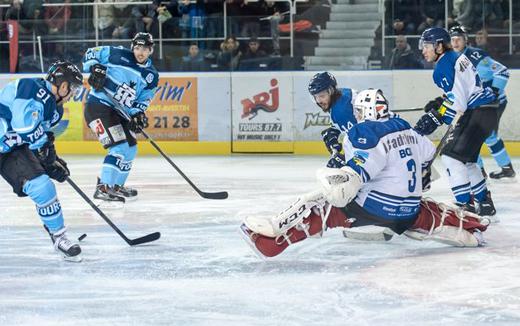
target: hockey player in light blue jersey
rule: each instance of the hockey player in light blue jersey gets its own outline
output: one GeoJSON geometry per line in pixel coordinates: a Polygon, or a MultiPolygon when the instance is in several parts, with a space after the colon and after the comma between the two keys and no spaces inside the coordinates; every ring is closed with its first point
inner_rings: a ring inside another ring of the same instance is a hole
{"type": "MultiPolygon", "coordinates": [[[[499,98],[498,117],[500,119],[507,105],[507,100],[505,90],[509,77],[509,73],[506,67],[489,56],[486,52],[481,49],[467,46],[468,37],[465,29],[461,26],[455,26],[450,29],[451,43],[455,51],[465,54],[476,68],[484,87],[491,87],[499,98]]],[[[509,179],[514,178],[516,174],[514,170],[509,156],[502,140],[498,135],[498,130],[493,130],[491,136],[486,139],[485,142],[495,160],[502,170],[489,173],[489,177],[493,179],[509,179]]],[[[479,156],[479,166],[483,169],[483,162],[479,156]]]]}
{"type": "Polygon", "coordinates": [[[475,247],[485,244],[481,232],[486,230],[485,222],[478,215],[428,199],[422,199],[423,186],[427,183],[422,176],[422,168],[428,169],[435,152],[435,147],[431,141],[418,133],[405,121],[397,117],[390,117],[388,103],[380,90],[371,89],[360,92],[356,97],[354,107],[357,124],[350,129],[344,141],[347,164],[341,168],[325,168],[318,171],[318,178],[322,186],[319,190],[303,195],[293,204],[274,218],[253,217],[249,216],[244,219],[240,231],[246,241],[260,257],[272,257],[278,255],[289,246],[310,236],[319,235],[329,228],[339,227],[350,228],[373,225],[389,228],[397,234],[404,234],[416,240],[433,240],[460,247],[475,247]]]}
{"type": "Polygon", "coordinates": [[[331,126],[321,132],[322,138],[331,156],[327,164],[328,167],[339,167],[345,164],[344,154],[342,154],[342,146],[339,139],[342,134],[344,135],[357,123],[353,114],[353,102],[357,94],[355,90],[348,88],[337,88],[337,82],[334,76],[328,72],[322,72],[314,75],[308,86],[308,90],[316,103],[324,112],[329,114],[331,126]]]}
{"type": "Polygon", "coordinates": [[[495,215],[496,211],[490,193],[487,189],[485,179],[477,162],[481,147],[484,142],[498,126],[498,102],[497,97],[491,88],[482,86],[481,80],[471,60],[465,55],[452,50],[450,34],[443,28],[431,28],[424,31],[419,43],[426,61],[435,63],[433,78],[434,82],[444,93],[444,100],[438,109],[432,109],[420,119],[415,127],[417,131],[425,135],[429,135],[439,126],[443,124],[451,124],[457,113],[461,116],[441,152],[443,162],[448,172],[450,185],[454,196],[458,204],[466,209],[476,211],[479,215],[491,217],[495,215]],[[473,194],[474,203],[471,196],[473,194]]]}
{"type": "Polygon", "coordinates": [[[153,40],[151,35],[147,33],[137,33],[132,41],[131,49],[107,46],[91,48],[86,51],[83,61],[83,71],[91,73],[88,81],[92,88],[88,96],[84,114],[86,122],[108,152],[105,158],[94,196],[94,198],[109,201],[117,201],[124,202],[126,198],[132,198],[138,195],[136,190],[125,186],[132,164],[137,152],[137,143],[136,134],[147,126],[147,121],[145,113],[155,94],[158,83],[158,73],[154,67],[150,58],[153,51],[153,40]]]}
{"type": "Polygon", "coordinates": [[[52,128],[61,120],[63,113],[63,106],[81,87],[83,83],[82,74],[76,66],[68,62],[62,62],[58,61],[51,66],[45,79],[39,78],[23,78],[8,83],[0,92],[0,174],[12,187],[14,192],[21,197],[29,196],[36,205],[37,212],[46,229],[49,233],[53,242],[55,250],[61,254],[68,260],[78,261],[81,250],[80,246],[68,240],[61,206],[57,196],[56,189],[51,179],[61,182],[65,181],[70,174],[65,161],[58,157],[53,143],[54,139],[52,128]]]}

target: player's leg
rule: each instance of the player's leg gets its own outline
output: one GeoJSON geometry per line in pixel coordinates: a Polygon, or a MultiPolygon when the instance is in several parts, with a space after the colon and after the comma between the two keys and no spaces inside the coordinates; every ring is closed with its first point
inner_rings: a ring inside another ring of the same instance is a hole
{"type": "Polygon", "coordinates": [[[55,249],[67,258],[74,260],[73,257],[79,258],[78,256],[81,252],[80,246],[68,240],[61,206],[57,196],[56,189],[53,183],[46,174],[40,163],[27,146],[22,146],[14,149],[11,153],[0,154],[0,173],[5,180],[12,186],[14,192],[20,197],[29,196],[36,205],[36,209],[41,220],[50,233],[55,249]]]}
{"type": "Polygon", "coordinates": [[[285,210],[271,219],[252,217],[246,217],[243,224],[240,227],[240,231],[246,241],[257,254],[261,257],[273,257],[284,251],[288,246],[301,241],[313,235],[320,235],[326,228],[343,227],[349,227],[350,223],[347,218],[344,212],[338,208],[332,206],[326,202],[321,192],[313,192],[302,196],[285,210]]]}
{"type": "Polygon", "coordinates": [[[408,230],[404,234],[411,238],[418,240],[432,240],[459,247],[476,247],[486,244],[482,235],[490,221],[472,213],[464,210],[459,207],[452,207],[442,203],[439,203],[429,198],[422,198],[421,203],[420,212],[413,226],[408,230]]]}
{"type": "Polygon", "coordinates": [[[507,104],[507,100],[503,103],[501,103],[498,109],[498,120],[497,127],[489,137],[485,141],[493,157],[498,165],[502,169],[499,171],[495,171],[490,173],[490,178],[495,179],[513,179],[516,175],[512,165],[511,160],[509,156],[502,140],[498,135],[498,127],[502,115],[505,110],[507,104]]]}
{"type": "Polygon", "coordinates": [[[137,142],[136,135],[129,128],[129,123],[126,121],[121,121],[122,126],[126,136],[127,141],[127,145],[124,150],[121,154],[123,158],[123,168],[119,172],[116,178],[114,188],[117,194],[126,198],[132,198],[136,197],[138,193],[135,189],[125,186],[126,181],[133,165],[133,162],[136,156],[137,152],[137,142]]]}
{"type": "Polygon", "coordinates": [[[119,201],[124,202],[124,197],[116,193],[114,187],[120,171],[127,169],[124,164],[125,160],[124,154],[128,147],[126,136],[119,116],[114,109],[101,103],[91,102],[87,102],[84,113],[85,119],[88,125],[105,149],[109,150],[105,157],[94,195],[94,198],[109,201],[119,201]]]}

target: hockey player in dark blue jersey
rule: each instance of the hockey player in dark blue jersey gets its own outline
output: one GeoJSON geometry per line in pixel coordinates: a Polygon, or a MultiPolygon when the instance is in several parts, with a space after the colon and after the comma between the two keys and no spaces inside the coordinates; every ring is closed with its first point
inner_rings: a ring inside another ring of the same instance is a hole
{"type": "Polygon", "coordinates": [[[337,82],[334,76],[328,72],[322,72],[314,75],[308,86],[308,90],[316,103],[324,112],[329,114],[330,118],[331,126],[321,132],[322,138],[331,156],[327,164],[328,167],[340,167],[345,164],[344,155],[341,153],[342,149],[339,138],[343,133],[343,136],[357,123],[353,114],[353,102],[357,94],[355,90],[348,88],[337,88],[337,82]]]}
{"type": "Polygon", "coordinates": [[[369,89],[360,92],[355,101],[354,108],[357,122],[345,137],[344,144],[348,163],[341,168],[326,168],[318,170],[318,178],[322,186],[321,189],[305,194],[278,215],[270,218],[251,216],[245,217],[240,228],[241,233],[246,241],[260,257],[272,257],[278,255],[288,247],[311,236],[318,236],[328,229],[337,227],[354,228],[370,225],[386,227],[399,234],[404,234],[416,240],[432,240],[459,247],[475,247],[485,244],[481,232],[486,230],[486,222],[474,213],[465,212],[459,208],[436,202],[428,198],[421,198],[425,183],[420,172],[422,168],[427,168],[435,153],[435,147],[429,139],[419,134],[405,121],[397,117],[391,117],[388,107],[388,103],[380,90],[369,89]]]}
{"type": "Polygon", "coordinates": [[[109,201],[117,201],[124,202],[126,198],[132,198],[138,195],[136,190],[125,186],[132,164],[137,152],[137,142],[136,135],[148,124],[145,113],[155,94],[158,82],[158,73],[154,67],[150,57],[153,52],[153,40],[151,35],[147,33],[137,33],[133,39],[130,49],[106,46],[87,49],[82,63],[84,72],[90,72],[89,83],[92,88],[88,96],[84,114],[86,122],[108,152],[105,158],[94,196],[94,198],[109,201]]]}
{"type": "Polygon", "coordinates": [[[444,92],[443,101],[438,109],[433,108],[418,121],[415,129],[422,134],[429,135],[439,126],[443,124],[451,124],[456,115],[460,116],[446,144],[441,152],[443,163],[447,169],[451,188],[458,205],[474,211],[483,216],[494,216],[496,211],[481,170],[477,164],[479,153],[483,143],[498,126],[498,102],[497,97],[491,88],[482,86],[481,80],[472,62],[466,55],[455,52],[452,47],[449,32],[442,28],[430,28],[423,32],[419,44],[426,61],[435,63],[433,78],[436,85],[444,92]],[[473,193],[475,202],[471,203],[471,193],[473,193]]]}
{"type": "Polygon", "coordinates": [[[21,197],[29,196],[36,205],[37,212],[53,242],[55,250],[64,256],[68,260],[80,261],[81,246],[68,240],[62,211],[52,179],[63,183],[70,173],[64,160],[58,157],[53,143],[54,139],[52,128],[61,120],[63,113],[63,106],[81,87],[83,83],[82,74],[76,66],[68,62],[58,61],[51,66],[45,79],[39,78],[24,78],[13,81],[0,90],[0,174],[12,187],[14,192],[21,197]]]}
{"type": "MultiPolygon", "coordinates": [[[[491,87],[498,97],[499,101],[498,114],[500,119],[507,105],[507,99],[505,90],[509,77],[508,69],[503,65],[489,56],[486,52],[481,49],[467,46],[468,39],[466,30],[461,26],[455,26],[450,29],[451,43],[455,51],[465,54],[476,68],[484,87],[491,87]]],[[[495,160],[502,170],[489,173],[489,177],[493,179],[509,179],[514,178],[516,174],[514,170],[509,156],[502,140],[498,135],[498,130],[494,130],[490,137],[484,140],[495,160]]],[[[479,166],[483,169],[483,162],[479,156],[479,166]]]]}

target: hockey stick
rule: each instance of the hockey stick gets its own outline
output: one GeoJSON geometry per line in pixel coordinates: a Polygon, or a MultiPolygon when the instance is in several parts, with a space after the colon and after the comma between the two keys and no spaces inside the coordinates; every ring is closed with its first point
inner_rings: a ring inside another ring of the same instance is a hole
{"type": "Polygon", "coordinates": [[[215,199],[219,200],[228,198],[228,194],[226,191],[218,192],[205,192],[200,190],[176,165],[161,149],[153,139],[142,129],[140,130],[143,135],[151,144],[170,164],[186,181],[201,197],[208,199],[215,199]]]}
{"type": "Polygon", "coordinates": [[[405,109],[401,109],[391,110],[391,112],[401,113],[408,112],[424,111],[424,108],[403,108],[405,109]]]}
{"type": "Polygon", "coordinates": [[[463,114],[464,113],[458,111],[452,121],[452,122],[449,126],[436,148],[436,150],[432,158],[426,167],[426,169],[429,169],[432,165],[434,161],[451,138],[450,137],[460,118],[463,114]]]}
{"type": "Polygon", "coordinates": [[[106,223],[113,228],[116,232],[128,245],[133,246],[150,242],[154,241],[160,238],[161,235],[160,232],[155,232],[139,238],[134,239],[130,239],[109,219],[90,199],[72,180],[70,177],[67,177],[67,181],[82,198],[104,219],[106,223]]]}

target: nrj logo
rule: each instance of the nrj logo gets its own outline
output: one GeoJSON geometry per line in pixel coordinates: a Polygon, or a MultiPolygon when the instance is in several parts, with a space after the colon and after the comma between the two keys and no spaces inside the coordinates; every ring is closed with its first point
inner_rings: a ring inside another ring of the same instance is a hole
{"type": "Polygon", "coordinates": [[[277,79],[272,78],[270,82],[272,88],[267,92],[262,92],[258,94],[253,96],[252,99],[247,98],[240,101],[243,107],[242,119],[247,118],[250,120],[254,118],[258,113],[259,109],[268,112],[273,112],[277,110],[279,106],[279,90],[278,83],[277,79]]]}

